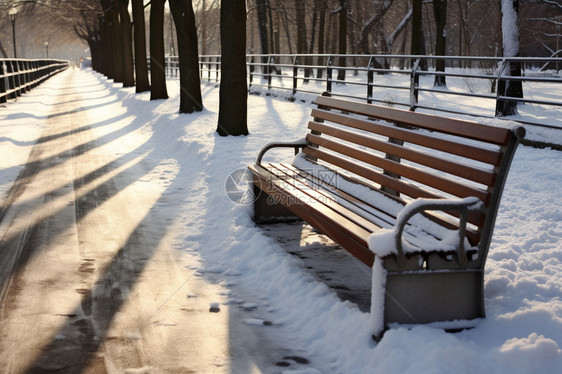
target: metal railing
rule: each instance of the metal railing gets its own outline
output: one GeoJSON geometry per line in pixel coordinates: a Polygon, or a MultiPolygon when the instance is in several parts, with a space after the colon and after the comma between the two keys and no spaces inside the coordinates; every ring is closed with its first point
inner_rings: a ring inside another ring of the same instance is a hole
{"type": "MultiPolygon", "coordinates": [[[[250,90],[265,89],[270,93],[279,90],[290,91],[289,98],[294,99],[298,93],[319,94],[326,91],[335,96],[405,107],[413,111],[420,109],[483,117],[503,117],[497,110],[499,102],[508,101],[536,105],[555,110],[562,107],[562,75],[556,69],[562,58],[510,58],[447,56],[380,55],[288,55],[284,54],[268,55],[249,54],[247,58],[248,86],[250,90]],[[522,81],[524,98],[508,96],[507,91],[500,92],[497,88],[509,86],[500,83],[522,81]],[[522,67],[522,76],[511,76],[509,65],[518,62],[522,67]],[[436,76],[444,76],[448,86],[434,86],[436,76]],[[435,66],[438,61],[444,62],[446,67],[444,72],[435,71],[435,66]]],[[[206,55],[199,58],[201,79],[209,81],[220,82],[221,55],[206,55]]],[[[560,125],[537,121],[533,115],[514,119],[518,122],[557,129],[562,128],[562,122],[560,125]]],[[[167,71],[170,76],[178,75],[178,57],[167,58],[167,71]]],[[[560,117],[559,112],[551,118],[560,117]]]]}
{"type": "Polygon", "coordinates": [[[69,67],[69,62],[65,60],[6,59],[0,59],[0,103],[4,103],[11,99],[15,99],[38,85],[53,75],[66,69],[69,67]]]}

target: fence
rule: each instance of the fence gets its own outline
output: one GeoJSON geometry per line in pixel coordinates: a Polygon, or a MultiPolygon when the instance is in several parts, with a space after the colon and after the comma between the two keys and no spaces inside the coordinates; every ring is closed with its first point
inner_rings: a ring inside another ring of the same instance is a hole
{"type": "Polygon", "coordinates": [[[68,68],[70,62],[61,60],[41,60],[19,59],[0,59],[0,103],[4,103],[11,99],[15,99],[38,85],[53,75],[68,68]]]}
{"type": "MultiPolygon", "coordinates": [[[[254,87],[262,87],[271,92],[275,90],[288,90],[293,99],[297,93],[319,94],[326,91],[335,96],[405,107],[411,110],[424,109],[466,115],[503,118],[502,113],[497,110],[501,103],[507,101],[536,105],[549,110],[562,108],[560,90],[562,79],[558,67],[562,58],[506,58],[450,56],[366,55],[261,55],[253,54],[247,56],[248,83],[251,91],[254,87]],[[505,82],[522,82],[524,98],[508,96],[507,91],[497,89],[509,86],[505,82]],[[522,76],[511,75],[510,65],[516,63],[522,66],[522,76]],[[435,77],[445,77],[447,86],[434,86],[435,77]],[[444,72],[436,71],[435,66],[440,60],[446,67],[444,72]]],[[[208,81],[220,81],[220,55],[206,55],[199,58],[201,78],[208,81]]],[[[562,128],[562,123],[556,124],[541,122],[531,113],[514,119],[520,122],[543,127],[562,128]]],[[[177,56],[167,59],[167,71],[170,76],[177,76],[178,64],[177,56]]],[[[559,112],[547,117],[560,118],[559,112]]],[[[528,107],[531,112],[537,108],[528,107]]]]}

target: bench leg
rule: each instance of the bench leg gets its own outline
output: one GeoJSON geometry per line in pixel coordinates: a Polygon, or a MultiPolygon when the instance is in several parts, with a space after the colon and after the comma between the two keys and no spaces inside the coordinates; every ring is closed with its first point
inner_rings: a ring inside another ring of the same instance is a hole
{"type": "Polygon", "coordinates": [[[254,205],[254,221],[259,224],[296,221],[300,219],[286,207],[279,202],[276,201],[268,194],[255,185],[254,186],[254,194],[255,198],[254,205]]]}
{"type": "Polygon", "coordinates": [[[453,271],[408,273],[396,274],[388,273],[386,281],[385,318],[385,324],[395,322],[403,324],[412,324],[427,323],[437,321],[470,320],[484,317],[483,280],[481,271],[453,271]]]}

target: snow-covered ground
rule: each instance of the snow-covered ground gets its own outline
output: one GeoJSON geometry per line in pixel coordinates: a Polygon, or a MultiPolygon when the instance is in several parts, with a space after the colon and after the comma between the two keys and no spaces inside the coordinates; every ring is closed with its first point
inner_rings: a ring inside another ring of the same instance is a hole
{"type": "MultiPolygon", "coordinates": [[[[135,152],[150,172],[141,179],[152,184],[161,196],[155,209],[170,220],[166,237],[182,265],[192,270],[192,276],[212,279],[219,291],[212,307],[243,309],[247,333],[264,336],[299,355],[285,360],[290,366],[277,366],[274,372],[295,374],[338,373],[562,373],[562,192],[562,152],[521,146],[517,151],[505,189],[486,266],[485,296],[487,316],[474,329],[452,334],[431,326],[400,327],[389,330],[379,344],[374,343],[368,330],[369,316],[354,304],[340,300],[332,289],[303,269],[302,260],[292,255],[265,230],[252,222],[252,205],[236,204],[227,195],[225,185],[230,174],[253,162],[262,145],[274,140],[302,138],[311,107],[304,94],[296,103],[265,95],[250,95],[248,109],[250,137],[219,137],[215,132],[218,114],[218,87],[204,83],[202,87],[205,111],[194,114],[179,114],[179,84],[172,80],[167,83],[171,99],[150,102],[148,93],[135,94],[133,89],[124,89],[90,70],[75,72],[76,79],[83,81],[82,99],[88,108],[99,106],[101,121],[92,125],[98,137],[113,134],[113,142],[135,152]]],[[[40,135],[62,75],[53,78],[23,97],[0,108],[0,195],[2,201],[40,135]]],[[[189,304],[189,296],[197,293],[188,279],[177,289],[171,289],[170,294],[182,292],[189,304]]],[[[548,141],[562,145],[562,133],[552,132],[548,141]]],[[[270,157],[288,160],[291,152],[279,151],[270,157]]]]}

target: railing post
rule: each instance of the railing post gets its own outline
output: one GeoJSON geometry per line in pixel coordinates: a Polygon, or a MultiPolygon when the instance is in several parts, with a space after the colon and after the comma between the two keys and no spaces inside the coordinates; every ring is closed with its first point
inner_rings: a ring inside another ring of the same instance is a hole
{"type": "Polygon", "coordinates": [[[6,71],[6,67],[4,62],[2,61],[0,64],[0,103],[5,103],[7,102],[6,91],[6,76],[5,78],[6,71]]]}
{"type": "Polygon", "coordinates": [[[268,92],[271,88],[272,84],[271,65],[270,67],[272,57],[270,54],[267,59],[267,66],[266,64],[268,87],[268,92]]]}
{"type": "Polygon", "coordinates": [[[33,82],[31,87],[33,88],[37,86],[37,78],[38,80],[37,73],[37,61],[33,61],[32,63],[31,61],[32,71],[31,76],[32,82],[33,82]]]}
{"type": "Polygon", "coordinates": [[[297,55],[296,54],[293,60],[293,82],[292,93],[292,97],[293,99],[297,91],[298,78],[298,66],[299,60],[297,55]]]}
{"type": "Polygon", "coordinates": [[[250,57],[248,64],[249,83],[249,88],[252,86],[253,80],[254,65],[253,64],[254,58],[255,57],[251,56],[250,57]]]}
{"type": "Polygon", "coordinates": [[[502,76],[505,69],[509,64],[508,59],[503,59],[502,64],[498,72],[497,78],[496,89],[496,102],[495,117],[504,116],[503,110],[503,106],[502,104],[503,100],[499,97],[506,94],[507,83],[502,83],[502,76]]]}
{"type": "Polygon", "coordinates": [[[421,57],[417,57],[412,67],[411,73],[410,86],[410,111],[415,111],[418,104],[418,98],[419,76],[417,73],[421,60],[421,57]]]}
{"type": "Polygon", "coordinates": [[[25,61],[24,63],[25,67],[25,88],[26,92],[30,91],[31,89],[30,85],[28,84],[31,82],[30,67],[30,63],[29,61],[25,61]]]}
{"type": "Polygon", "coordinates": [[[215,69],[215,82],[218,82],[219,80],[219,70],[222,70],[219,68],[220,62],[221,64],[220,57],[221,56],[217,56],[216,58],[215,69]]]}
{"type": "Polygon", "coordinates": [[[333,92],[332,91],[332,75],[333,67],[332,69],[333,63],[333,57],[329,56],[326,67],[326,91],[329,93],[333,92]]]}
{"type": "Polygon", "coordinates": [[[374,56],[370,56],[367,69],[367,76],[368,80],[367,85],[367,102],[368,104],[372,104],[373,100],[372,99],[373,91],[374,75],[374,71],[372,70],[374,67],[374,61],[373,63],[374,56]]]}
{"type": "Polygon", "coordinates": [[[19,63],[16,59],[13,63],[14,71],[14,81],[16,89],[16,97],[18,97],[22,95],[21,90],[20,68],[19,63]]]}

